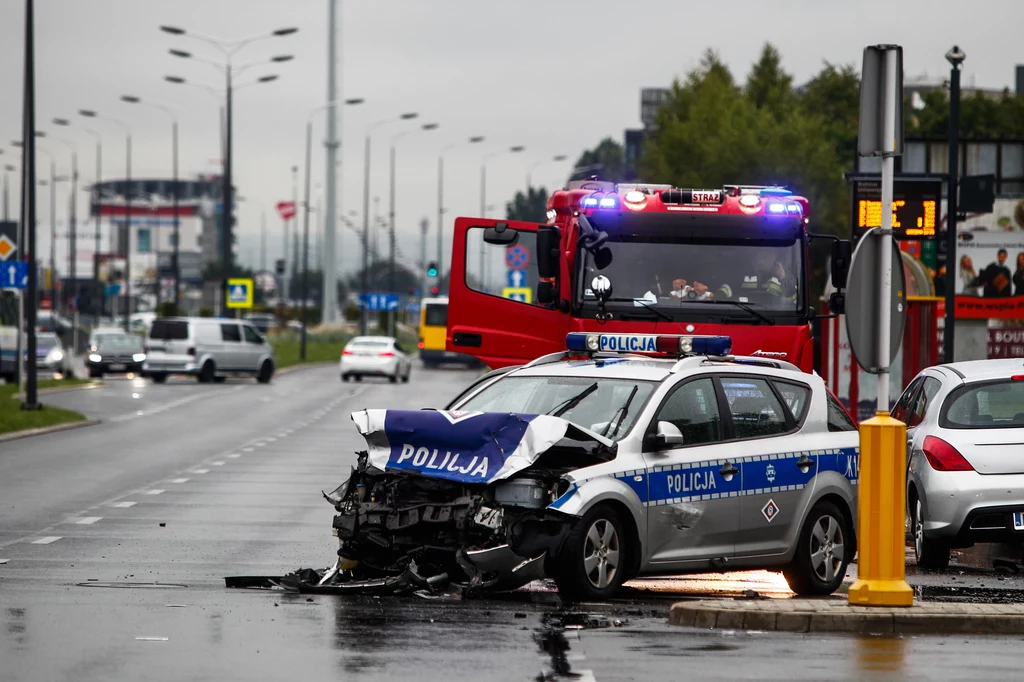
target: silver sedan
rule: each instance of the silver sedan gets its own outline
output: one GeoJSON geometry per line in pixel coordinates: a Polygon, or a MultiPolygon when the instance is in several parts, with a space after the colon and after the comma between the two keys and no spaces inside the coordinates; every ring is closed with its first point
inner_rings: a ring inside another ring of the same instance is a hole
{"type": "Polygon", "coordinates": [[[892,416],[907,424],[908,472],[907,502],[918,565],[926,569],[943,569],[949,564],[951,548],[969,547],[977,542],[1024,542],[1024,359],[1007,359],[964,362],[926,368],[911,382],[893,410],[892,416]]]}

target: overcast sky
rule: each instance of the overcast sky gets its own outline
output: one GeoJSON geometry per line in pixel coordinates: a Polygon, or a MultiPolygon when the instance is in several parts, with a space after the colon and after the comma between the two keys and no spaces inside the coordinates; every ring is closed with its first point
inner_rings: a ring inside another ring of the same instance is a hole
{"type": "MultiPolygon", "coordinates": [[[[609,135],[621,141],[623,129],[639,124],[639,88],[665,86],[695,66],[706,48],[716,49],[741,80],[767,40],[779,47],[785,67],[802,83],[826,61],[859,64],[864,45],[883,42],[903,44],[907,79],[926,74],[936,81],[949,71],[942,55],[956,42],[967,54],[963,82],[991,88],[1013,87],[1014,64],[1022,62],[1023,0],[983,0],[973,3],[945,0],[797,0],[708,2],[656,0],[566,2],[561,0],[340,0],[341,96],[367,100],[342,112],[342,210],[362,212],[363,138],[369,124],[408,111],[420,112],[419,122],[383,127],[375,134],[370,196],[380,196],[382,214],[387,208],[387,151],[392,134],[421,123],[438,122],[440,129],[405,137],[398,145],[396,216],[404,257],[418,260],[420,219],[429,218],[432,245],[437,208],[437,154],[442,146],[477,134],[488,137],[484,144],[460,147],[446,155],[446,233],[454,216],[479,213],[481,156],[514,145],[525,145],[524,154],[498,156],[488,163],[488,201],[498,215],[512,194],[525,186],[528,165],[565,153],[571,160],[537,168],[534,183],[550,186],[563,180],[577,154],[609,135]]],[[[236,56],[239,63],[293,53],[292,63],[250,69],[238,82],[275,72],[280,80],[239,90],[235,102],[235,182],[241,195],[257,202],[239,205],[239,256],[254,266],[259,257],[260,214],[266,206],[269,235],[268,261],[281,255],[281,228],[272,205],[292,195],[291,166],[303,164],[305,124],[310,111],[326,101],[327,0],[36,0],[37,128],[51,133],[55,116],[86,122],[75,113],[85,107],[126,120],[134,128],[134,176],[170,177],[170,122],[161,112],[119,101],[120,95],[131,94],[180,109],[182,176],[218,171],[218,101],[200,89],[164,82],[164,75],[176,75],[201,84],[220,85],[220,75],[212,66],[167,55],[171,47],[214,58],[218,53],[200,41],[158,32],[162,23],[231,40],[294,25],[298,34],[253,43],[236,56]]],[[[10,164],[21,125],[23,0],[1,0],[0,11],[0,161],[10,164]]],[[[104,177],[123,177],[124,140],[115,125],[95,120],[91,125],[105,134],[104,177]]],[[[83,184],[94,179],[93,139],[79,129],[56,130],[78,146],[83,184]]],[[[313,185],[324,183],[323,114],[315,118],[313,185]]],[[[355,263],[356,235],[342,228],[340,261],[347,270],[355,263]]],[[[46,143],[67,167],[65,146],[52,141],[46,143]]],[[[41,201],[40,218],[48,224],[48,201],[41,201]]],[[[81,192],[79,215],[86,213],[86,195],[81,192]]]]}

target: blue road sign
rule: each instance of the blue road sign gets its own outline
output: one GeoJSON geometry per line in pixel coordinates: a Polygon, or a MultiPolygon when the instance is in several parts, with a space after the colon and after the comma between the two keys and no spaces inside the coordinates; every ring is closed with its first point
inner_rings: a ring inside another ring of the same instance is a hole
{"type": "Polygon", "coordinates": [[[104,296],[109,297],[113,296],[117,296],[120,294],[121,286],[120,284],[109,284],[104,287],[104,296]]]}
{"type": "Polygon", "coordinates": [[[520,288],[524,286],[527,279],[525,271],[517,269],[509,269],[507,272],[507,286],[511,288],[520,288]]]}
{"type": "Polygon", "coordinates": [[[0,264],[0,288],[9,288],[22,289],[27,288],[28,272],[27,262],[23,261],[13,261],[0,264]]]}
{"type": "Polygon", "coordinates": [[[373,311],[396,310],[399,308],[399,298],[397,294],[375,293],[371,294],[360,294],[360,308],[373,311]]]}

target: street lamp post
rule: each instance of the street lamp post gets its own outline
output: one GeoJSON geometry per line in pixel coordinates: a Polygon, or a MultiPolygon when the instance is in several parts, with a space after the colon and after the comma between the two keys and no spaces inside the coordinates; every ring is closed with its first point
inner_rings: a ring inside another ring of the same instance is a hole
{"type": "MultiPolygon", "coordinates": [[[[159,30],[173,35],[190,37],[204,41],[218,49],[224,57],[223,63],[196,57],[188,52],[177,50],[170,50],[170,54],[178,57],[195,59],[212,65],[222,71],[225,77],[225,116],[223,184],[221,229],[223,266],[221,299],[220,306],[233,314],[233,309],[226,309],[227,295],[227,280],[231,277],[233,270],[232,256],[233,244],[233,205],[232,201],[233,145],[232,129],[233,119],[232,76],[238,75],[248,67],[267,62],[256,62],[238,67],[233,67],[232,58],[237,52],[250,43],[261,39],[291,35],[297,32],[298,28],[284,28],[238,40],[231,41],[186,31],[177,27],[161,26],[159,30]]],[[[293,59],[289,54],[271,58],[270,62],[283,62],[293,59]]],[[[259,82],[267,82],[277,77],[262,77],[259,82]]]]}
{"type": "MultiPolygon", "coordinates": [[[[392,137],[390,148],[390,174],[389,197],[389,288],[392,294],[396,292],[395,254],[396,241],[395,222],[396,163],[396,146],[398,141],[404,137],[418,131],[414,130],[401,131],[392,137]]],[[[394,337],[396,328],[398,310],[389,315],[390,334],[394,337]]],[[[421,126],[420,131],[430,131],[439,128],[439,123],[429,123],[421,126]]]]}
{"type": "Polygon", "coordinates": [[[5,174],[4,175],[4,220],[5,222],[9,221],[9,173],[17,170],[17,167],[11,164],[6,164],[4,167],[5,174]]]}
{"type": "MultiPolygon", "coordinates": [[[[102,137],[99,133],[89,128],[80,128],[95,138],[96,142],[96,169],[93,190],[93,206],[91,211],[94,215],[94,236],[93,279],[94,315],[97,319],[97,323],[102,310],[103,293],[99,281],[99,256],[101,248],[100,213],[101,203],[99,189],[101,181],[102,167],[102,137]]],[[[55,119],[55,123],[65,121],[59,125],[70,125],[70,122],[63,119],[55,119]]]]}
{"type": "Polygon", "coordinates": [[[960,83],[961,67],[967,55],[955,45],[945,56],[951,67],[950,80],[949,163],[947,195],[945,306],[943,353],[943,363],[950,363],[954,362],[955,320],[955,288],[956,276],[959,269],[956,258],[958,213],[959,139],[960,83]]]}
{"type": "Polygon", "coordinates": [[[527,195],[532,187],[532,172],[537,168],[549,164],[563,162],[568,158],[567,155],[560,154],[548,159],[537,161],[528,168],[526,181],[527,195]]]}
{"type": "MultiPolygon", "coordinates": [[[[487,161],[495,157],[508,153],[518,153],[524,151],[525,147],[518,144],[507,149],[494,151],[484,156],[481,163],[480,202],[480,217],[486,217],[486,169],[487,161]]],[[[485,255],[486,251],[485,244],[481,239],[479,258],[481,285],[486,290],[486,274],[485,267],[486,266],[485,255]]]]}
{"type": "Polygon", "coordinates": [[[79,110],[80,115],[89,118],[94,118],[112,122],[122,127],[126,136],[126,169],[125,192],[124,198],[125,202],[125,234],[124,247],[125,269],[124,275],[126,308],[124,322],[125,331],[130,331],[131,301],[131,253],[132,245],[131,204],[132,192],[131,185],[132,139],[131,130],[127,123],[114,117],[99,115],[95,110],[79,110]]]}
{"type": "MultiPolygon", "coordinates": [[[[71,141],[50,135],[51,138],[67,146],[71,151],[72,158],[70,182],[70,202],[68,215],[69,231],[68,235],[69,243],[68,277],[71,289],[63,294],[74,303],[75,315],[77,319],[78,304],[77,299],[76,245],[77,229],[77,187],[78,175],[76,146],[71,141]]],[[[77,320],[73,330],[72,339],[73,351],[77,352],[78,348],[77,329],[77,320]]],[[[64,119],[52,119],[55,125],[68,126],[69,122],[64,119]]],[[[61,306],[66,312],[66,306],[61,306]]]]}
{"type": "MultiPolygon", "coordinates": [[[[482,142],[486,139],[482,136],[469,137],[466,142],[458,142],[450,144],[441,150],[438,159],[438,205],[437,228],[437,262],[439,268],[443,267],[443,217],[445,210],[443,205],[444,201],[443,196],[444,156],[448,151],[463,144],[474,144],[482,142]]],[[[439,277],[442,275],[439,270],[439,277]]]]}
{"type": "MultiPolygon", "coordinates": [[[[373,131],[384,125],[405,120],[415,119],[419,114],[410,112],[401,115],[395,118],[385,119],[377,122],[368,128],[365,138],[364,155],[364,185],[363,208],[363,243],[361,280],[360,284],[361,294],[365,295],[368,291],[369,243],[369,213],[370,185],[371,140],[373,131]]],[[[363,308],[360,319],[360,334],[365,335],[367,331],[367,311],[363,308]]]]}
{"type": "MultiPolygon", "coordinates": [[[[176,313],[180,301],[180,267],[179,263],[180,249],[180,231],[179,202],[180,190],[178,173],[179,169],[178,158],[178,111],[172,107],[159,103],[141,100],[138,96],[124,95],[120,98],[127,103],[142,104],[161,111],[171,117],[172,123],[172,182],[173,190],[172,203],[173,229],[172,268],[174,279],[173,300],[176,313]]],[[[156,302],[159,309],[161,290],[159,258],[159,245],[157,251],[156,278],[156,302]]]]}

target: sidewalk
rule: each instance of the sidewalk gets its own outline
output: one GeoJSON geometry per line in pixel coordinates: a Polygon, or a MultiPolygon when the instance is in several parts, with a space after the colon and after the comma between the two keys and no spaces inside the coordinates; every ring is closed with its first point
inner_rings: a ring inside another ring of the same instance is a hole
{"type": "Polygon", "coordinates": [[[994,604],[931,602],[916,602],[911,608],[850,606],[844,596],[818,599],[718,599],[681,602],[672,605],[669,618],[672,624],[702,628],[797,632],[839,632],[869,634],[1018,634],[1024,631],[1024,604],[994,604]]]}

